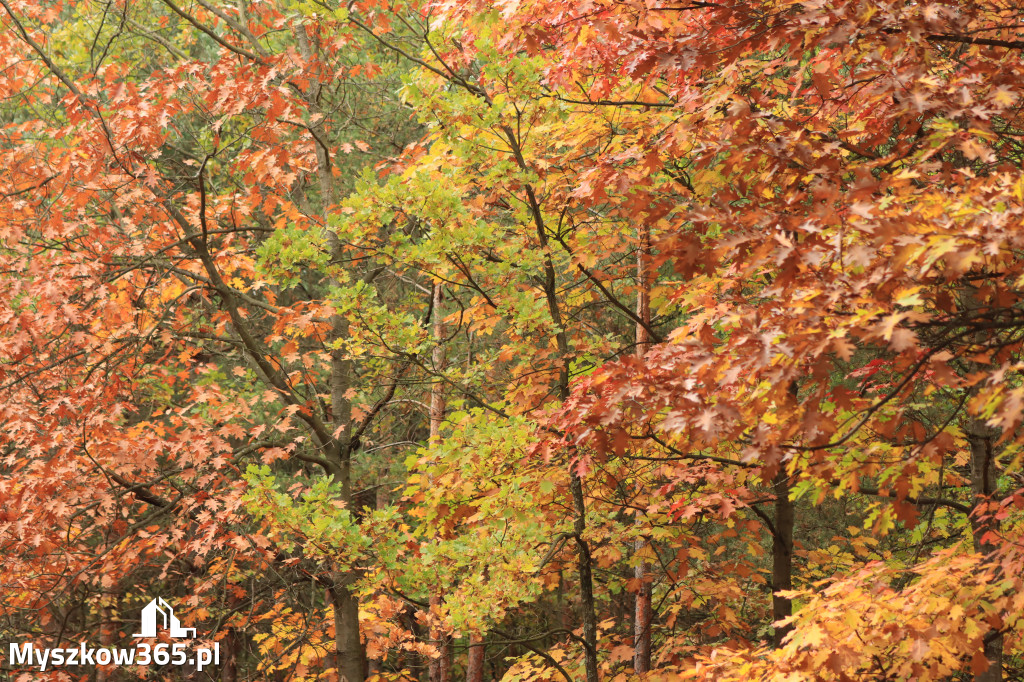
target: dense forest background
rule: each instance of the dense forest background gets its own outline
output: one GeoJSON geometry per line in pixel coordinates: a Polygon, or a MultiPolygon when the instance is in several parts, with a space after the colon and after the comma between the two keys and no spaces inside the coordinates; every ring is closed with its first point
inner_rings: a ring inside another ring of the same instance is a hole
{"type": "Polygon", "coordinates": [[[1024,9],[1004,0],[436,0],[0,0],[0,674],[12,680],[534,681],[661,680],[1024,680],[1024,610],[1024,380],[1024,9]],[[222,657],[218,667],[17,667],[7,645],[135,647],[141,608],[158,595],[222,657]]]}

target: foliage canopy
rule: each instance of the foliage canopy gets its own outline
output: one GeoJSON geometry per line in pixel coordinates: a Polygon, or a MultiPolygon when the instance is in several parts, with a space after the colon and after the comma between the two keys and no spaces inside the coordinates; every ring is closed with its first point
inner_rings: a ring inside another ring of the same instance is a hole
{"type": "MultiPolygon", "coordinates": [[[[184,623],[224,649],[221,680],[782,680],[1010,680],[1024,675],[1024,518],[1024,227],[1022,11],[1011,2],[555,0],[258,0],[0,0],[0,628],[7,640],[128,646],[137,610],[157,594],[177,604],[184,623]]],[[[33,679],[131,679],[145,670],[106,667],[32,672],[33,679]]],[[[164,670],[165,679],[199,679],[186,670],[164,670]]]]}

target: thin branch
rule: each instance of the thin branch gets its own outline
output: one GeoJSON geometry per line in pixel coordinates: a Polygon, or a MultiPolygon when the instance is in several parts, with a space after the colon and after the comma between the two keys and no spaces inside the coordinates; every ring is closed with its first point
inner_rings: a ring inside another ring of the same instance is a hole
{"type": "MultiPolygon", "coordinates": [[[[951,508],[967,515],[971,513],[971,508],[961,503],[949,499],[934,497],[918,497],[908,496],[899,501],[907,502],[917,506],[924,505],[938,505],[951,508]]],[[[887,491],[883,492],[877,488],[860,485],[857,491],[862,494],[891,499],[900,500],[897,496],[887,491]]],[[[829,482],[837,486],[838,482],[829,482]]]]}
{"type": "Polygon", "coordinates": [[[209,11],[219,17],[231,28],[246,37],[258,53],[263,57],[269,56],[254,34],[245,26],[234,20],[231,16],[205,0],[195,0],[201,5],[209,11]]]}
{"type": "Polygon", "coordinates": [[[153,41],[163,47],[174,56],[183,61],[189,61],[189,56],[183,52],[156,32],[142,25],[128,17],[127,21],[129,25],[144,37],[153,41]]]}
{"type": "Polygon", "coordinates": [[[1008,48],[1009,49],[1024,49],[1024,41],[1019,40],[1015,41],[952,35],[929,35],[926,39],[930,42],[945,42],[1008,48]]]}
{"type": "Polygon", "coordinates": [[[395,378],[387,388],[384,395],[375,403],[361,420],[356,425],[349,440],[349,447],[359,442],[360,437],[365,431],[373,419],[391,400],[395,393],[399,380],[405,372],[411,363],[407,361],[399,370],[395,378]]]}
{"type": "Polygon", "coordinates": [[[651,433],[647,435],[640,437],[652,440],[671,452],[679,456],[680,459],[699,461],[709,461],[726,465],[752,469],[758,467],[758,464],[751,462],[745,462],[708,455],[697,455],[684,452],[674,447],[657,437],[657,435],[651,433]]]}
{"type": "Polygon", "coordinates": [[[237,54],[257,63],[264,64],[264,60],[260,57],[244,48],[233,45],[225,40],[211,29],[200,22],[191,15],[179,8],[170,0],[162,0],[170,9],[225,48],[237,54]]]}
{"type": "Polygon", "coordinates": [[[642,107],[671,108],[675,107],[676,103],[666,102],[646,102],[638,100],[634,101],[622,100],[609,100],[605,99],[593,100],[578,100],[554,95],[554,99],[563,102],[583,105],[602,106],[635,106],[642,107]]]}
{"type": "Polygon", "coordinates": [[[58,174],[53,174],[36,184],[21,190],[17,190],[0,195],[5,198],[9,198],[41,189],[54,179],[60,175],[58,174]]]}
{"type": "MultiPolygon", "coordinates": [[[[500,636],[505,638],[510,643],[514,643],[522,645],[545,660],[550,666],[554,668],[569,682],[573,682],[573,678],[569,674],[550,654],[532,645],[531,641],[542,638],[538,637],[531,639],[516,639],[511,636],[496,629],[491,628],[491,631],[500,636]]],[[[547,636],[554,633],[548,633],[542,636],[547,636]]]]}

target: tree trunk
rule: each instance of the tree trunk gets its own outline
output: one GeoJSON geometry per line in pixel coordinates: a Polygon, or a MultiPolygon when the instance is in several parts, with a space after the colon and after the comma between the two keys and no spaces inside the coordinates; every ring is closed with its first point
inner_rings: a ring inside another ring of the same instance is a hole
{"type": "MultiPolygon", "coordinates": [[[[652,603],[652,586],[648,577],[649,565],[645,560],[634,567],[634,577],[638,584],[635,600],[634,619],[634,672],[639,675],[651,671],[651,627],[653,618],[652,603]]],[[[647,542],[642,539],[637,539],[634,544],[634,549],[637,553],[643,550],[647,542]]]]}
{"type": "MultiPolygon", "coordinates": [[[[792,604],[790,599],[779,595],[779,590],[792,590],[792,552],[793,546],[794,508],[789,496],[790,490],[789,477],[784,468],[784,464],[780,463],[780,470],[776,476],[774,484],[775,504],[773,543],[773,567],[772,576],[773,606],[772,617],[775,622],[792,615],[792,604]]],[[[776,647],[780,646],[783,639],[791,629],[791,626],[781,626],[776,625],[773,638],[773,642],[776,647]]]]}
{"type": "MultiPolygon", "coordinates": [[[[111,593],[107,592],[102,595],[100,634],[100,643],[103,648],[109,648],[113,646],[115,641],[114,636],[114,612],[112,604],[115,598],[111,593]]],[[[107,682],[114,679],[112,673],[114,669],[108,666],[97,666],[96,671],[96,682],[107,682]]]]}
{"type": "Polygon", "coordinates": [[[484,682],[485,647],[481,636],[474,634],[470,635],[469,644],[466,677],[466,682],[484,682]]]}
{"type": "MultiPolygon", "coordinates": [[[[577,546],[577,559],[580,583],[581,601],[580,605],[584,644],[584,657],[587,682],[597,682],[596,626],[597,622],[594,599],[590,549],[583,535],[586,525],[586,510],[582,482],[576,469],[570,463],[570,485],[574,510],[574,533],[577,546]]],[[[557,280],[553,263],[550,253],[548,235],[540,203],[532,185],[526,183],[524,187],[528,206],[537,231],[538,243],[545,254],[542,285],[552,323],[557,331],[555,337],[560,365],[557,385],[559,399],[563,402],[569,397],[569,367],[572,359],[567,336],[564,329],[557,296],[557,280]]],[[[519,166],[524,171],[531,170],[524,157],[518,138],[510,126],[504,125],[503,130],[519,166]]]]}
{"type": "MultiPolygon", "coordinates": [[[[434,283],[432,294],[432,334],[434,342],[432,353],[433,371],[438,372],[443,370],[446,364],[446,356],[443,344],[445,332],[443,310],[442,312],[443,288],[442,283],[434,283]]],[[[440,442],[440,428],[444,418],[446,405],[442,382],[438,380],[431,385],[431,398],[429,414],[430,428],[430,444],[434,445],[440,442]]]]}
{"type": "MultiPolygon", "coordinates": [[[[633,657],[634,671],[637,675],[649,672],[651,668],[651,627],[653,618],[652,605],[652,585],[649,578],[650,566],[646,561],[642,561],[634,567],[634,575],[637,585],[634,608],[634,652],[633,657]]],[[[646,348],[650,341],[648,330],[650,323],[650,281],[648,259],[650,248],[650,228],[643,222],[638,229],[638,243],[636,270],[638,291],[636,309],[638,321],[635,328],[636,354],[638,359],[643,360],[646,348]]],[[[647,541],[642,538],[637,538],[634,543],[634,554],[641,554],[645,549],[647,541]]],[[[636,525],[641,526],[641,518],[637,515],[636,525]]]]}
{"type": "MultiPolygon", "coordinates": [[[[998,469],[996,443],[1001,433],[999,429],[988,426],[983,418],[969,418],[963,429],[968,441],[970,451],[971,481],[973,500],[970,518],[975,551],[983,555],[992,555],[997,549],[997,544],[992,541],[998,529],[998,523],[992,516],[986,504],[996,499],[998,491],[997,485],[998,469]]],[[[990,666],[983,672],[974,676],[975,682],[1002,682],[1003,635],[996,634],[983,644],[983,652],[990,666]]],[[[984,314],[985,304],[978,299],[978,291],[975,286],[965,283],[960,290],[963,308],[973,314],[984,314]]],[[[973,339],[974,343],[983,348],[991,339],[985,331],[977,331],[973,339]]]]}
{"type": "MultiPolygon", "coordinates": [[[[352,422],[352,408],[348,395],[353,383],[353,370],[351,362],[340,349],[331,349],[331,413],[334,438],[328,455],[335,480],[341,488],[340,501],[350,508],[353,503],[351,478],[352,422]]],[[[358,601],[349,588],[358,576],[353,572],[336,572],[331,592],[334,611],[336,659],[340,682],[362,682],[365,678],[365,658],[359,634],[358,601]]],[[[334,195],[331,161],[323,144],[314,144],[327,240],[334,262],[344,262],[343,247],[335,232],[327,228],[334,195]]],[[[316,61],[313,48],[303,26],[295,26],[293,30],[301,55],[311,65],[316,61]]],[[[348,322],[344,316],[336,315],[331,320],[330,342],[348,337],[348,322]]],[[[303,94],[311,112],[319,113],[319,96],[322,83],[314,78],[309,90],[303,94]]],[[[322,119],[309,129],[317,140],[326,139],[326,130],[322,119]]]]}
{"type": "MultiPolygon", "coordinates": [[[[432,299],[432,311],[433,321],[432,332],[434,343],[432,354],[433,371],[438,372],[444,369],[446,361],[444,345],[444,317],[442,309],[443,286],[440,282],[433,284],[432,299]]],[[[442,628],[435,627],[431,629],[430,637],[437,647],[439,656],[431,661],[429,668],[429,682],[449,682],[452,664],[450,638],[442,628]]],[[[438,380],[432,384],[429,417],[431,447],[441,442],[440,430],[445,414],[446,404],[442,382],[438,380]]],[[[435,592],[431,597],[431,606],[440,607],[443,603],[443,593],[435,592]]]]}
{"type": "Polygon", "coordinates": [[[593,591],[593,579],[589,546],[583,537],[586,526],[586,512],[582,486],[582,481],[574,469],[571,473],[570,486],[573,498],[575,515],[574,532],[577,545],[577,557],[581,597],[580,605],[585,655],[586,682],[598,682],[598,667],[596,647],[597,625],[596,612],[593,591]]]}
{"type": "MultiPolygon", "coordinates": [[[[430,639],[437,648],[438,656],[430,661],[428,668],[429,682],[450,682],[451,664],[451,656],[449,638],[441,627],[433,626],[430,631],[430,639]]],[[[443,597],[440,593],[436,592],[431,595],[430,602],[432,607],[440,607],[443,603],[443,597]]]]}
{"type": "Polygon", "coordinates": [[[648,259],[650,252],[650,231],[648,225],[642,225],[638,230],[638,238],[639,244],[637,254],[637,283],[638,291],[636,309],[638,321],[635,328],[636,350],[636,355],[639,359],[643,359],[647,346],[650,342],[649,328],[651,319],[650,310],[650,276],[648,259]]]}
{"type": "Polygon", "coordinates": [[[331,590],[333,605],[335,629],[336,664],[339,682],[364,682],[364,654],[360,637],[358,616],[359,606],[357,598],[353,595],[345,581],[351,577],[347,574],[335,573],[335,586],[331,590]]]}
{"type": "MultiPolygon", "coordinates": [[[[987,426],[978,418],[968,424],[966,431],[971,453],[971,473],[975,513],[979,506],[993,498],[997,492],[997,468],[995,444],[999,434],[997,430],[987,426]]],[[[988,669],[974,677],[976,682],[1002,682],[1003,634],[998,634],[985,642],[983,652],[989,663],[988,669]]],[[[976,551],[987,556],[998,548],[987,535],[997,530],[997,523],[987,516],[992,512],[987,512],[980,518],[972,513],[971,520],[974,545],[976,551]]]]}
{"type": "Polygon", "coordinates": [[[238,657],[239,639],[238,634],[235,628],[228,628],[226,635],[221,642],[223,652],[221,668],[221,682],[238,682],[238,657]]]}

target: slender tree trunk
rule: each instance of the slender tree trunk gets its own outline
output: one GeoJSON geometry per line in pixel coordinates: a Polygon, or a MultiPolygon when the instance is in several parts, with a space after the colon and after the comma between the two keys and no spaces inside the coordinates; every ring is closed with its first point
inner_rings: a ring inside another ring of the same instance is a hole
{"type": "MultiPolygon", "coordinates": [[[[108,648],[114,646],[114,610],[112,605],[115,599],[113,593],[105,592],[102,596],[100,635],[100,643],[103,648],[108,648]]],[[[115,678],[110,667],[105,667],[97,666],[96,671],[96,682],[107,682],[115,678]]]]}
{"type": "MultiPolygon", "coordinates": [[[[998,469],[996,444],[1001,433],[999,429],[988,426],[983,418],[970,418],[963,428],[970,448],[971,482],[973,497],[971,520],[974,550],[983,555],[990,555],[997,550],[998,545],[991,540],[998,528],[998,523],[985,508],[988,503],[996,499],[998,491],[997,485],[998,469]]],[[[974,677],[976,682],[1002,682],[1003,635],[997,634],[984,643],[983,653],[990,663],[988,669],[974,677]]],[[[962,307],[973,314],[980,314],[985,304],[979,300],[977,287],[965,282],[960,289],[962,307]]],[[[985,331],[977,331],[974,336],[974,342],[983,348],[990,339],[985,331]]]]}
{"type": "MultiPolygon", "coordinates": [[[[331,349],[331,404],[334,439],[328,459],[332,462],[333,474],[341,489],[340,501],[350,508],[353,503],[351,477],[352,425],[352,408],[348,395],[353,383],[353,370],[351,361],[346,358],[343,350],[331,349]]],[[[334,571],[334,587],[331,591],[334,612],[337,666],[340,682],[362,682],[365,678],[365,656],[360,638],[358,600],[350,589],[357,577],[356,573],[334,571]]],[[[328,222],[334,198],[333,179],[331,175],[331,161],[322,144],[314,144],[325,226],[328,222]]],[[[293,31],[303,58],[312,65],[316,62],[314,51],[304,27],[296,26],[293,31]]],[[[330,341],[336,341],[348,337],[348,322],[344,316],[336,315],[331,321],[330,341]]],[[[342,245],[335,232],[326,229],[333,262],[343,262],[342,245]]],[[[321,83],[314,78],[310,91],[305,93],[306,102],[312,111],[320,114],[318,102],[321,83]]],[[[327,139],[325,126],[322,119],[310,129],[317,140],[327,139]]]]}
{"type": "MultiPolygon", "coordinates": [[[[388,493],[388,486],[384,485],[382,480],[378,485],[375,491],[374,507],[379,511],[386,508],[389,504],[388,493]]],[[[384,672],[383,662],[380,659],[367,657],[367,676],[371,677],[376,674],[380,674],[384,672]]],[[[381,473],[386,480],[390,473],[388,469],[381,473]]]]}
{"type": "MultiPolygon", "coordinates": [[[[650,566],[645,560],[634,567],[634,577],[638,584],[634,607],[634,672],[639,675],[650,671],[652,651],[651,646],[651,628],[653,619],[652,600],[652,587],[649,577],[650,566]]],[[[644,539],[638,538],[634,544],[635,554],[643,551],[647,543],[644,539]]]]}
{"type": "Polygon", "coordinates": [[[577,558],[581,596],[580,608],[585,650],[586,682],[598,682],[597,670],[598,666],[596,649],[597,629],[596,611],[593,590],[592,561],[589,546],[583,536],[586,526],[586,512],[583,492],[582,481],[574,469],[571,473],[570,487],[573,498],[575,515],[574,532],[577,544],[577,558]]]}
{"type": "Polygon", "coordinates": [[[485,648],[482,637],[476,634],[470,635],[467,661],[466,682],[484,682],[485,648]]]}
{"type": "MultiPolygon", "coordinates": [[[[966,431],[971,454],[972,491],[975,498],[975,509],[997,495],[997,468],[995,443],[1000,432],[985,425],[981,419],[974,419],[967,426],[966,431]]],[[[1001,682],[1002,678],[1004,636],[998,633],[984,644],[984,654],[990,663],[988,669],[974,677],[976,682],[1001,682]]],[[[977,552],[988,556],[998,548],[987,535],[997,530],[997,523],[986,514],[979,518],[973,513],[971,518],[974,547],[977,552]]]]}
{"type": "Polygon", "coordinates": [[[638,291],[636,309],[638,321],[635,328],[636,350],[636,356],[642,360],[646,351],[646,347],[650,342],[649,328],[651,319],[650,308],[650,290],[651,278],[648,261],[650,253],[650,231],[648,225],[641,225],[638,229],[638,238],[639,244],[637,254],[636,274],[638,291]]]}
{"type": "MultiPolygon", "coordinates": [[[[582,482],[575,468],[570,469],[570,488],[573,500],[574,514],[574,533],[577,546],[577,559],[580,583],[581,601],[580,606],[585,648],[584,657],[587,682],[597,682],[596,625],[597,621],[593,592],[592,561],[588,544],[583,536],[586,526],[586,509],[582,482]]],[[[545,254],[542,286],[551,320],[556,330],[555,337],[560,364],[557,388],[559,399],[564,402],[569,397],[569,366],[572,359],[557,297],[557,279],[549,248],[548,234],[541,205],[532,185],[526,184],[524,188],[526,195],[526,202],[536,228],[538,243],[545,254]]],[[[531,170],[525,159],[515,131],[508,125],[502,127],[518,165],[524,171],[531,170]]]]}
{"type": "MultiPolygon", "coordinates": [[[[339,664],[338,669],[340,682],[364,682],[364,654],[360,638],[359,621],[359,604],[350,587],[357,577],[356,573],[335,571],[333,593],[336,634],[336,647],[339,664]]],[[[346,432],[351,429],[351,405],[346,395],[352,384],[351,363],[336,350],[332,352],[332,383],[331,387],[333,420],[337,442],[336,461],[337,471],[335,475],[341,487],[341,501],[351,509],[353,502],[351,479],[351,441],[346,432]]],[[[334,322],[332,337],[336,339],[346,336],[347,324],[337,318],[334,322]]]]}
{"type": "MultiPolygon", "coordinates": [[[[451,660],[450,639],[440,627],[435,626],[430,629],[430,639],[435,645],[439,655],[430,661],[428,668],[428,674],[430,682],[450,682],[451,668],[451,660]]],[[[440,608],[443,604],[443,594],[436,592],[430,596],[431,607],[440,608]]]]}
{"type": "Polygon", "coordinates": [[[227,633],[221,642],[222,652],[221,677],[221,682],[238,682],[238,659],[239,637],[235,628],[228,628],[227,633]]]}
{"type": "MultiPolygon", "coordinates": [[[[792,558],[794,521],[795,517],[793,504],[790,498],[790,479],[782,463],[774,482],[775,504],[773,543],[773,566],[772,577],[773,607],[772,614],[774,622],[792,616],[792,603],[790,599],[779,595],[779,590],[792,590],[792,558]]],[[[773,639],[774,646],[780,646],[783,639],[791,629],[791,626],[776,626],[773,639]]]]}
{"type": "MultiPolygon", "coordinates": [[[[649,672],[651,668],[651,627],[653,618],[652,605],[652,586],[649,576],[650,566],[646,561],[642,561],[634,567],[634,575],[637,585],[634,608],[634,653],[633,657],[634,671],[637,675],[649,672]]],[[[638,243],[636,270],[638,291],[636,309],[638,321],[635,328],[636,354],[638,359],[643,360],[647,345],[650,341],[648,330],[651,318],[650,311],[650,280],[648,259],[650,251],[650,229],[646,223],[642,223],[638,229],[638,243]]],[[[637,538],[634,543],[634,554],[641,554],[648,543],[643,538],[637,538]]],[[[635,525],[641,526],[641,519],[638,514],[635,525]]]]}
{"type": "MultiPolygon", "coordinates": [[[[444,315],[442,310],[443,294],[443,285],[435,282],[432,293],[432,334],[434,342],[432,353],[432,362],[434,371],[438,372],[444,369],[446,364],[446,355],[443,343],[445,334],[444,315]]],[[[440,443],[440,428],[445,416],[446,402],[442,382],[438,380],[432,384],[429,415],[430,427],[430,444],[434,445],[440,443]]]]}
{"type": "MultiPolygon", "coordinates": [[[[597,616],[593,589],[592,558],[588,543],[584,537],[586,526],[586,506],[582,481],[575,467],[570,468],[570,491],[573,499],[574,517],[574,534],[577,547],[577,563],[580,585],[580,616],[583,633],[586,682],[598,682],[598,665],[596,644],[597,636],[597,616]]],[[[556,333],[556,340],[562,361],[559,380],[559,396],[564,402],[569,396],[568,377],[569,352],[567,340],[564,331],[556,333]]],[[[561,328],[562,322],[555,294],[555,280],[553,266],[549,257],[546,261],[546,287],[549,309],[556,325],[561,328]]],[[[532,205],[536,205],[531,188],[530,193],[532,205]]],[[[546,246],[546,237],[541,242],[546,246]]],[[[535,211],[539,216],[539,207],[535,211]]]]}
{"type": "MultiPolygon", "coordinates": [[[[432,352],[433,371],[438,372],[444,369],[446,362],[445,350],[443,344],[445,334],[442,309],[443,293],[443,286],[440,282],[433,284],[432,314],[433,318],[432,333],[434,344],[432,352]]],[[[450,638],[439,626],[431,629],[430,637],[437,647],[439,656],[431,661],[429,668],[429,682],[449,682],[452,664],[450,638]]],[[[444,419],[446,404],[442,382],[438,380],[432,384],[429,415],[430,429],[430,445],[435,446],[441,442],[440,428],[444,419]]],[[[444,596],[439,590],[430,596],[431,606],[439,607],[443,604],[444,596]]]]}

